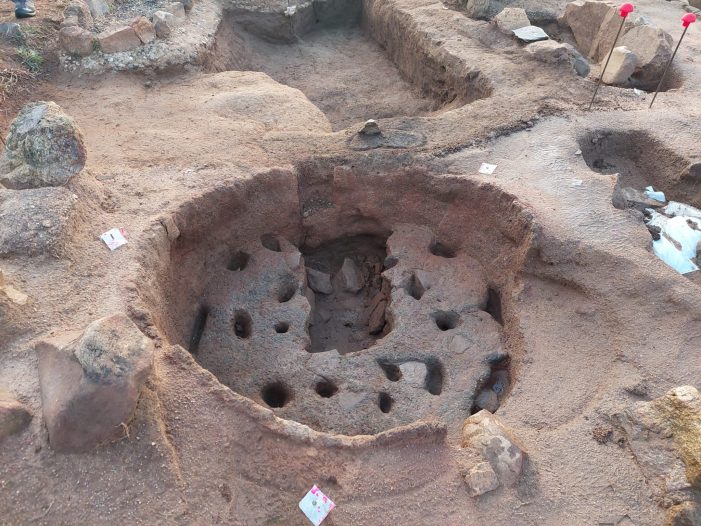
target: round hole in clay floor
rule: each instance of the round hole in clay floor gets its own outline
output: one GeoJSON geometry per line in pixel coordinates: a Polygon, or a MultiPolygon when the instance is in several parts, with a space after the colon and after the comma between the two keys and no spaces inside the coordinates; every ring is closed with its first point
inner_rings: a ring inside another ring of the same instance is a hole
{"type": "Polygon", "coordinates": [[[280,382],[275,382],[264,387],[261,393],[262,400],[270,407],[275,408],[282,408],[287,404],[290,398],[290,393],[287,387],[280,382]]]}
{"type": "Polygon", "coordinates": [[[326,380],[317,383],[315,387],[316,393],[323,398],[329,398],[333,396],[338,392],[338,388],[333,382],[326,380]]]}
{"type": "Polygon", "coordinates": [[[283,334],[288,332],[289,328],[289,323],[285,322],[279,322],[275,324],[274,329],[276,333],[283,334]]]}
{"type": "Polygon", "coordinates": [[[510,355],[505,334],[516,321],[511,315],[503,327],[496,320],[492,288],[498,285],[502,303],[513,297],[505,283],[524,268],[524,254],[531,254],[531,216],[511,194],[462,178],[394,168],[382,171],[311,164],[303,169],[261,174],[185,203],[176,212],[181,234],[168,251],[155,249],[145,254],[139,290],[141,308],[147,308],[166,341],[191,351],[196,367],[207,369],[225,386],[266,407],[275,407],[277,416],[306,424],[317,430],[349,435],[375,433],[434,416],[458,428],[490,373],[490,362],[510,355]],[[249,255],[244,272],[229,270],[233,249],[249,255]],[[388,413],[378,410],[380,392],[393,401],[388,413]],[[451,250],[435,250],[435,239],[451,250]],[[330,385],[316,385],[328,374],[330,385]],[[503,269],[493,265],[493,261],[507,262],[503,269]]]}

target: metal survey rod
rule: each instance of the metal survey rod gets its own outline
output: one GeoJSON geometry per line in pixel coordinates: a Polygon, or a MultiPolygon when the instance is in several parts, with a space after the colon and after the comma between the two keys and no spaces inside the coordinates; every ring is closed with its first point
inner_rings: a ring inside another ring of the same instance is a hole
{"type": "Polygon", "coordinates": [[[696,16],[692,13],[688,13],[682,17],[682,22],[684,29],[682,34],[673,53],[666,66],[659,83],[657,87],[654,95],[649,106],[649,110],[651,108],[661,88],[672,62],[674,59],[684,37],[687,31],[689,26],[696,21],[696,16]]]}
{"type": "Polygon", "coordinates": [[[588,108],[588,110],[591,110],[593,104],[607,67],[611,58],[612,54],[625,23],[627,16],[634,10],[634,6],[629,3],[623,3],[619,9],[619,15],[621,16],[622,20],[612,46],[611,50],[608,55],[603,69],[597,81],[596,87],[588,108]]]}

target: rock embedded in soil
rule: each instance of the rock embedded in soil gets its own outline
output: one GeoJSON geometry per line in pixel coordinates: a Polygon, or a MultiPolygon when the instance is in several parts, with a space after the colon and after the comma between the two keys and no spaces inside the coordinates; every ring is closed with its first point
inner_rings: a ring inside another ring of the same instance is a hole
{"type": "Polygon", "coordinates": [[[577,0],[567,4],[563,15],[559,20],[560,24],[570,28],[574,36],[577,46],[582,53],[586,55],[590,55],[590,51],[604,19],[611,9],[612,5],[608,3],[594,0],[577,0]]]}
{"type": "Polygon", "coordinates": [[[496,474],[492,468],[489,462],[481,462],[471,468],[465,477],[465,481],[467,485],[470,496],[475,497],[479,496],[496,489],[501,485],[496,474]]]}
{"type": "Polygon", "coordinates": [[[145,17],[141,16],[133,20],[130,25],[133,29],[139,39],[141,43],[146,44],[152,41],[156,38],[156,33],[153,24],[145,17]]]}
{"type": "Polygon", "coordinates": [[[585,77],[589,74],[590,68],[586,59],[570,44],[557,42],[553,40],[544,40],[528,44],[525,48],[525,50],[539,60],[551,64],[563,64],[572,69],[580,76],[585,77]]]}
{"type": "Polygon", "coordinates": [[[471,449],[478,453],[491,465],[501,484],[506,486],[515,484],[520,477],[526,457],[525,449],[515,437],[510,429],[502,423],[500,419],[485,409],[466,419],[462,428],[462,447],[471,449]]]}
{"type": "Polygon", "coordinates": [[[649,402],[638,402],[614,412],[613,419],[627,438],[627,442],[641,469],[655,498],[661,503],[693,500],[701,496],[701,431],[701,395],[693,386],[682,386],[671,390],[661,397],[649,402]]]}
{"type": "Polygon", "coordinates": [[[0,40],[15,45],[22,45],[25,41],[25,37],[23,33],[19,24],[15,23],[3,22],[5,23],[0,23],[0,40]]]}
{"type": "Polygon", "coordinates": [[[62,27],[59,33],[59,43],[62,49],[68,53],[81,56],[89,56],[94,50],[94,44],[95,40],[94,36],[91,32],[84,29],[78,25],[71,25],[73,26],[62,27]]]}
{"type": "Polygon", "coordinates": [[[64,185],[74,175],[83,169],[86,159],[86,149],[82,133],[73,119],[64,113],[60,107],[53,102],[35,102],[24,106],[11,125],[4,150],[0,158],[0,183],[8,188],[22,189],[64,185]]]}
{"type": "Polygon", "coordinates": [[[0,441],[9,436],[20,432],[26,428],[32,419],[32,415],[28,408],[16,400],[10,393],[0,390],[0,441]]]}
{"type": "Polygon", "coordinates": [[[354,261],[350,258],[345,258],[340,272],[341,280],[344,290],[354,293],[358,292],[363,288],[364,284],[362,273],[354,261]]]}
{"type": "Polygon", "coordinates": [[[489,16],[490,8],[490,0],[467,0],[466,10],[465,11],[467,16],[471,18],[478,19],[485,19],[489,16]]]}
{"type": "Polygon", "coordinates": [[[668,33],[657,27],[646,25],[641,25],[633,28],[624,34],[620,41],[621,45],[629,48],[635,55],[637,59],[635,71],[631,77],[637,86],[646,89],[654,89],[659,81],[664,70],[672,54],[673,48],[673,39],[668,33]]]}
{"type": "Polygon", "coordinates": [[[0,257],[49,255],[60,256],[64,254],[72,230],[76,196],[64,188],[39,188],[19,191],[0,189],[0,257]]]}
{"type": "Polygon", "coordinates": [[[124,26],[115,29],[106,31],[98,36],[98,40],[100,45],[101,50],[105,53],[114,53],[133,50],[141,46],[142,42],[133,27],[129,26],[124,26]]]}
{"type": "Polygon", "coordinates": [[[328,274],[311,268],[307,268],[307,275],[309,287],[315,292],[327,295],[333,293],[333,287],[331,283],[331,276],[328,274]]]}
{"type": "Polygon", "coordinates": [[[75,18],[79,26],[85,29],[90,28],[93,24],[93,18],[89,6],[82,0],[71,0],[62,13],[66,19],[71,18],[75,18]]]}
{"type": "Polygon", "coordinates": [[[520,8],[509,8],[507,7],[497,14],[493,21],[502,32],[509,35],[513,35],[513,30],[532,25],[525,10],[520,8]]]}
{"type": "MultiPolygon", "coordinates": [[[[607,68],[602,78],[603,82],[610,85],[622,85],[626,84],[636,69],[637,61],[637,57],[631,50],[624,46],[618,46],[612,50],[607,68]]],[[[606,62],[606,58],[601,64],[602,70],[606,62]]]]}
{"type": "Polygon", "coordinates": [[[52,448],[62,452],[86,452],[103,443],[121,438],[134,413],[143,385],[152,370],[154,343],[141,333],[134,323],[124,315],[114,315],[96,321],[89,325],[80,337],[38,342],[36,348],[39,361],[39,375],[42,397],[42,408],[52,448]]]}
{"type": "Polygon", "coordinates": [[[155,33],[158,38],[167,38],[172,34],[172,30],[178,26],[179,22],[176,16],[169,12],[163,11],[156,11],[152,16],[152,20],[154,27],[155,33]]]}

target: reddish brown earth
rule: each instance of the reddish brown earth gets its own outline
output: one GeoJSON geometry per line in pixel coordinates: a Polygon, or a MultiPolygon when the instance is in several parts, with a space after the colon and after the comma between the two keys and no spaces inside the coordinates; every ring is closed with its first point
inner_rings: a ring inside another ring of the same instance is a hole
{"type": "MultiPolygon", "coordinates": [[[[69,220],[58,222],[56,250],[36,256],[12,255],[0,260],[4,279],[29,296],[28,304],[10,311],[0,339],[0,386],[29,408],[34,417],[26,429],[0,441],[0,524],[307,524],[296,504],[315,483],[338,505],[324,524],[413,524],[662,525],[667,510],[650,492],[645,474],[625,443],[612,439],[612,406],[656,398],[677,385],[700,385],[699,278],[679,275],[655,257],[640,213],[612,206],[617,171],[635,188],[651,185],[698,207],[696,186],[680,173],[699,157],[699,28],[693,25],[676,61],[680,88],[662,93],[649,111],[650,95],[604,86],[594,111],[586,111],[595,80],[526,56],[520,45],[488,24],[429,0],[367,0],[358,24],[310,33],[294,44],[258,43],[226,17],[215,46],[198,65],[159,71],[83,75],[59,71],[49,58],[42,77],[23,79],[1,105],[0,128],[3,132],[24,102],[52,99],[76,120],[85,137],[89,161],[66,187],[76,198],[69,220]],[[91,321],[117,313],[126,313],[156,345],[154,367],[122,439],[77,455],[53,451],[43,418],[35,345],[41,340],[83,330],[91,321]],[[493,410],[525,446],[529,459],[517,484],[471,498],[463,478],[475,459],[460,444],[460,425],[475,409],[477,395],[499,382],[495,371],[506,371],[508,381],[493,410]],[[306,282],[306,266],[329,272],[336,292],[341,285],[339,268],[346,256],[365,266],[361,296],[333,293],[330,325],[309,331],[307,323],[325,324],[306,282]],[[434,374],[412,384],[410,367],[395,381],[396,368],[409,362],[441,367],[439,394],[434,374]],[[98,237],[112,227],[125,228],[130,243],[111,253],[98,237]],[[356,134],[366,119],[377,118],[386,141],[380,146],[356,134]],[[320,334],[324,339],[347,338],[349,349],[311,353],[320,334]],[[372,302],[386,304],[386,325],[369,335],[372,302]],[[210,308],[197,352],[189,353],[201,306],[210,308]],[[271,384],[284,386],[281,407],[265,394],[271,384]],[[281,302],[282,286],[290,278],[295,299],[281,302]],[[492,176],[477,172],[483,161],[499,165],[492,176]],[[348,243],[351,236],[373,236],[370,245],[348,243]],[[389,295],[378,298],[383,277],[391,284],[389,295]],[[251,256],[243,270],[237,252],[251,256]],[[276,237],[280,250],[260,238],[276,237]]],[[[681,3],[643,0],[638,10],[678,38],[681,3]]],[[[22,24],[48,29],[45,51],[50,57],[61,5],[38,1],[39,18],[22,24]]],[[[550,2],[535,7],[556,16],[566,2],[550,2]]],[[[0,69],[23,67],[5,54],[0,69]]],[[[0,9],[0,22],[13,19],[7,2],[0,9]]],[[[0,199],[15,195],[0,188],[0,199]]]]}

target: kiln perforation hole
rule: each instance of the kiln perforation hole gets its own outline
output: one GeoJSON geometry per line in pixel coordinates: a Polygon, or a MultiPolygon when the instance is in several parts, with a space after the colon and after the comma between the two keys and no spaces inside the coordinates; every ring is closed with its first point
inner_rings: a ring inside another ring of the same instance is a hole
{"type": "Polygon", "coordinates": [[[442,331],[447,331],[453,329],[459,325],[460,319],[459,315],[452,311],[437,311],[431,315],[435,322],[437,327],[442,331]]]}
{"type": "Polygon", "coordinates": [[[251,255],[241,251],[237,251],[231,258],[227,267],[228,270],[233,271],[243,271],[247,266],[251,255]]]}
{"type": "Polygon", "coordinates": [[[391,396],[387,393],[381,392],[378,397],[378,405],[381,411],[386,414],[390,412],[393,406],[394,402],[391,396]]]}
{"type": "Polygon", "coordinates": [[[323,380],[316,383],[315,390],[318,395],[324,398],[329,398],[335,395],[338,391],[338,387],[332,382],[328,380],[323,380]]]}
{"type": "Polygon", "coordinates": [[[290,326],[289,323],[285,322],[279,322],[275,324],[274,329],[276,333],[283,334],[288,332],[290,326]]]}
{"type": "Polygon", "coordinates": [[[276,408],[282,408],[288,403],[291,398],[291,393],[287,386],[281,382],[273,382],[273,383],[266,385],[261,392],[261,396],[263,400],[269,407],[276,408]]]}
{"type": "Polygon", "coordinates": [[[250,337],[252,332],[252,320],[250,315],[246,311],[242,310],[238,310],[235,314],[233,322],[234,329],[235,335],[239,338],[246,339],[250,337]]]}
{"type": "Polygon", "coordinates": [[[260,239],[262,246],[267,249],[276,252],[280,252],[282,251],[280,243],[276,236],[269,234],[263,234],[260,239]]]}

